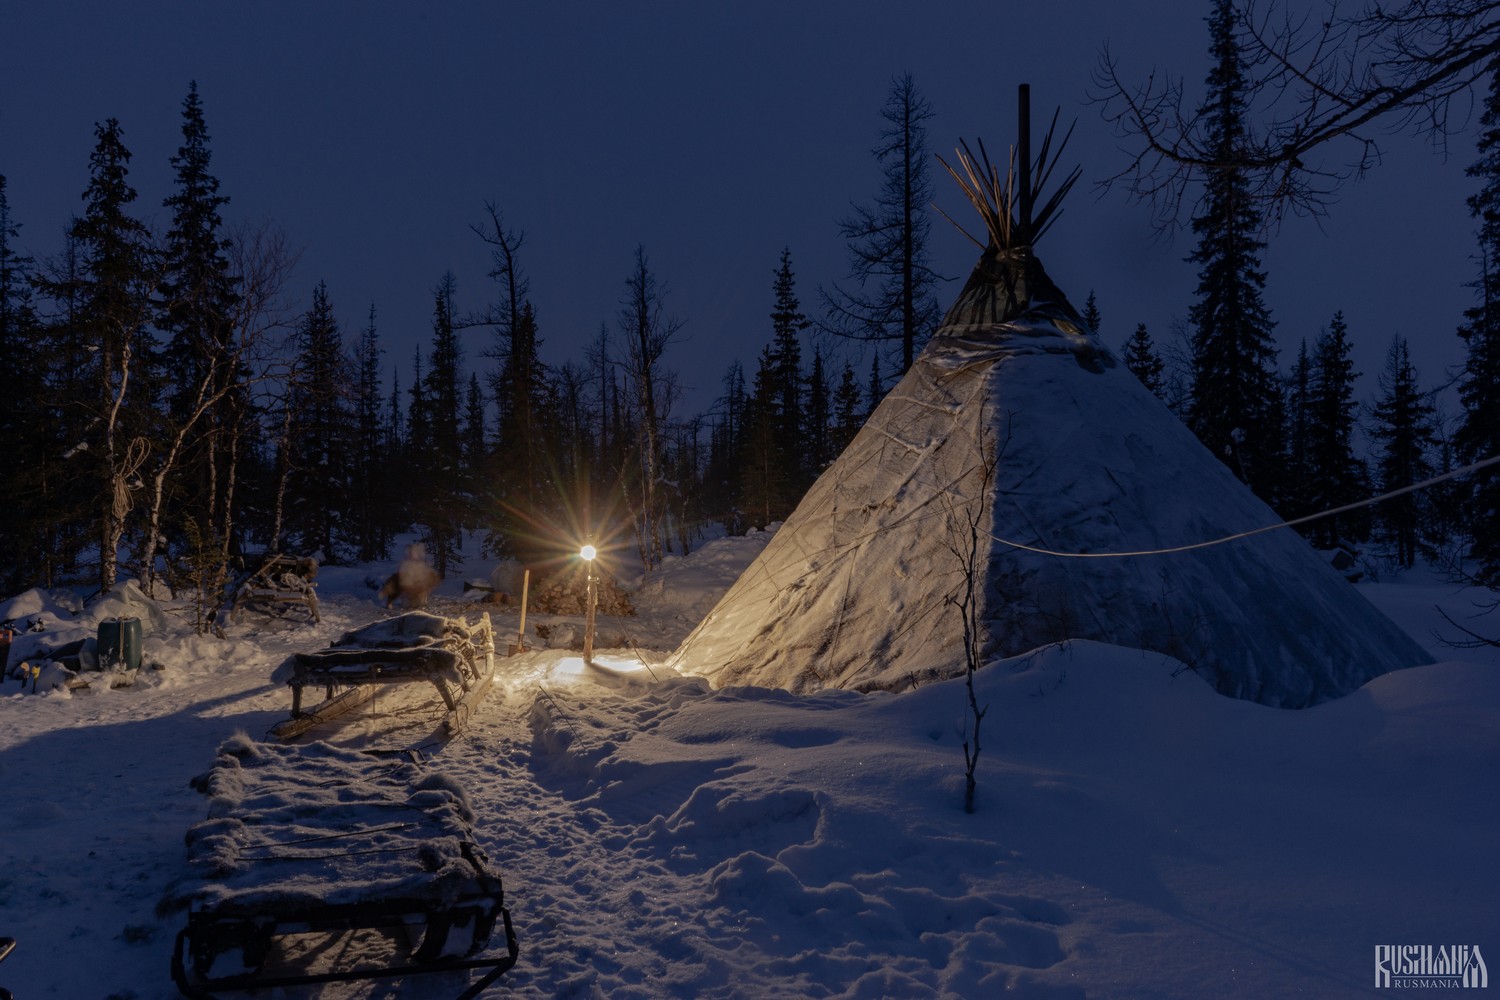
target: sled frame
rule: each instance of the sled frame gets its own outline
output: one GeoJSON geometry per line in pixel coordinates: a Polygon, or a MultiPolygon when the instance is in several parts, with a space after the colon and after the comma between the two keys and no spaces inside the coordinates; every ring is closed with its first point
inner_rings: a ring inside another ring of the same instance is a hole
{"type": "Polygon", "coordinates": [[[172,978],[183,995],[191,1000],[211,1000],[223,992],[404,977],[416,975],[479,969],[490,970],[460,996],[459,1000],[471,1000],[516,964],[520,952],[509,912],[504,906],[501,881],[487,870],[472,843],[461,844],[462,857],[474,868],[475,886],[448,906],[435,906],[430,900],[398,898],[338,904],[298,905],[275,911],[227,912],[229,908],[191,911],[186,927],[177,934],[171,965],[172,978]],[[405,963],[306,974],[261,972],[277,941],[294,935],[335,934],[356,931],[380,931],[395,939],[420,933],[420,942],[405,963]],[[238,950],[244,971],[213,977],[210,972],[218,957],[238,950]],[[443,957],[443,952],[453,934],[468,927],[470,943],[464,956],[443,957]],[[497,922],[503,924],[505,939],[504,953],[482,955],[497,922]]]}
{"type": "Polygon", "coordinates": [[[314,653],[295,654],[293,662],[291,717],[270,730],[277,739],[292,739],[318,725],[344,715],[372,699],[380,685],[427,681],[433,684],[445,708],[444,731],[451,736],[461,732],[493,681],[495,655],[493,626],[487,611],[476,626],[468,626],[469,638],[450,637],[446,640],[396,648],[334,647],[314,653]],[[323,687],[324,700],[303,711],[304,687],[323,687]]]}

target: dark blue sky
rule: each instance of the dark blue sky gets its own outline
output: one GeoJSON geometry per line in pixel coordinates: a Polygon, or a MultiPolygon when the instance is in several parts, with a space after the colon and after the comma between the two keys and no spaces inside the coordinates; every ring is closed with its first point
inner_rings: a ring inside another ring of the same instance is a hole
{"type": "MultiPolygon", "coordinates": [[[[872,155],[891,78],[909,71],[936,111],[929,133],[932,150],[946,154],[959,138],[983,137],[993,153],[1014,140],[1015,85],[1031,82],[1037,118],[1056,106],[1079,123],[1067,157],[1083,165],[1084,179],[1039,250],[1050,272],[1078,306],[1095,289],[1111,346],[1144,321],[1161,344],[1187,312],[1195,282],[1188,238],[1154,239],[1147,209],[1088,186],[1122,164],[1113,134],[1087,99],[1090,74],[1106,41],[1130,72],[1180,72],[1197,95],[1206,63],[1206,2],[1141,5],[1099,0],[1023,5],[1008,3],[795,2],[526,5],[479,2],[56,3],[22,0],[0,6],[0,165],[27,251],[52,254],[86,184],[94,122],[116,116],[124,127],[141,214],[162,226],[187,82],[198,80],[230,219],[275,219],[303,250],[293,295],[300,309],[321,278],[350,338],[376,303],[379,329],[406,385],[413,346],[430,336],[431,290],[446,269],[456,272],[460,309],[475,310],[494,297],[485,249],[469,230],[492,199],[528,238],[522,253],[550,362],[581,360],[584,344],[614,317],[636,244],[644,246],[685,338],[667,356],[686,388],[679,415],[707,409],[732,358],[752,367],[769,334],[772,274],[783,246],[791,247],[805,311],[817,312],[817,287],[843,279],[846,258],[835,220],[874,195],[880,179],[872,155]]],[[[1446,162],[1416,138],[1388,138],[1386,164],[1346,194],[1321,226],[1295,220],[1270,237],[1267,293],[1283,346],[1283,365],[1342,308],[1370,391],[1392,333],[1409,336],[1426,382],[1462,358],[1455,331],[1476,265],[1463,170],[1474,154],[1464,138],[1446,162]]],[[[938,292],[946,308],[976,256],[967,240],[936,218],[931,243],[939,267],[959,280],[938,292]]],[[[938,203],[961,220],[970,212],[945,174],[934,177],[938,203]]],[[[483,366],[487,332],[467,332],[467,361],[483,366]]]]}

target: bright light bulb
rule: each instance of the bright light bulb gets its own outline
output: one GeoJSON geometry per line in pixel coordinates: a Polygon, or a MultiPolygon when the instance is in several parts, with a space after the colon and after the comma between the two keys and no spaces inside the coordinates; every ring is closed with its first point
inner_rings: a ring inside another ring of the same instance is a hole
{"type": "Polygon", "coordinates": [[[595,559],[597,555],[597,549],[592,545],[584,545],[580,551],[580,557],[587,561],[591,561],[595,559]]]}

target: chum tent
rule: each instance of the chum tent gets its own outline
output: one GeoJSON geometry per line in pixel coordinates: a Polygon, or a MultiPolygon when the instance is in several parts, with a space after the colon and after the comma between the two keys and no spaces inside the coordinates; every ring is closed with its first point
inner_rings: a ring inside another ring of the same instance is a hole
{"type": "MultiPolygon", "coordinates": [[[[1020,186],[964,147],[955,174],[986,223],[989,238],[971,277],[920,356],[737,581],[673,656],[678,669],[707,676],[713,684],[775,686],[798,692],[830,688],[897,690],[966,670],[959,604],[970,591],[965,565],[972,563],[981,663],[1071,639],[1094,640],[1173,656],[1225,694],[1287,708],[1305,706],[1350,692],[1379,674],[1431,659],[1289,527],[1193,548],[1281,521],[1097,340],[1031,251],[1077,172],[1040,208],[1028,180],[1020,186]]],[[[1030,175],[1047,175],[1050,134],[1030,175]]]]}

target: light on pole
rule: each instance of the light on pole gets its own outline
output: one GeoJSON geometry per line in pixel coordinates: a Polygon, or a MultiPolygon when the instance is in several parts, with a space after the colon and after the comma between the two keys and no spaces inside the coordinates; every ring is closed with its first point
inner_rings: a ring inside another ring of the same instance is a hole
{"type": "Polygon", "coordinates": [[[580,556],[587,564],[586,612],[583,657],[585,664],[592,666],[592,659],[595,631],[595,618],[597,599],[597,593],[594,561],[597,555],[597,549],[592,545],[584,545],[580,551],[580,556]]]}

